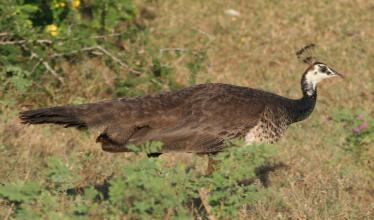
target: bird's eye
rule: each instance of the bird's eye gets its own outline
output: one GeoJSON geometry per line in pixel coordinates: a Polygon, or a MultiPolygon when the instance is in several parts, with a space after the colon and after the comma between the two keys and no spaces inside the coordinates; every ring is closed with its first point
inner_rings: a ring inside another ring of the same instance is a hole
{"type": "Polygon", "coordinates": [[[321,72],[324,73],[327,71],[327,67],[326,66],[322,66],[320,69],[321,72]]]}

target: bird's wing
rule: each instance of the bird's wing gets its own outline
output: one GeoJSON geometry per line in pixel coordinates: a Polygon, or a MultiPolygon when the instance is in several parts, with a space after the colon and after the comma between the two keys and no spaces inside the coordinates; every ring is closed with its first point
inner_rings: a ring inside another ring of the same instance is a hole
{"type": "Polygon", "coordinates": [[[150,125],[151,129],[141,135],[134,135],[129,141],[129,143],[140,144],[151,140],[164,142],[163,152],[174,151],[178,151],[202,153],[209,153],[223,150],[223,142],[227,139],[238,137],[243,137],[250,129],[256,125],[262,116],[265,108],[265,104],[255,99],[237,94],[233,93],[223,93],[217,92],[203,96],[206,98],[192,97],[193,101],[186,100],[179,113],[182,117],[177,117],[166,126],[157,126],[162,124],[162,121],[156,121],[155,125],[150,125]]]}

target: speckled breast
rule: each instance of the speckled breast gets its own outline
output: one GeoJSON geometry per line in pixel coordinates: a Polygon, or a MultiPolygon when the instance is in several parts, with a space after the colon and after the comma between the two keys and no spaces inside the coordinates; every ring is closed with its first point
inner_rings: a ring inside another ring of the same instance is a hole
{"type": "Polygon", "coordinates": [[[288,124],[288,119],[284,111],[280,110],[281,109],[275,110],[277,111],[267,108],[266,108],[262,116],[257,125],[250,129],[247,133],[245,137],[245,141],[247,144],[256,143],[273,143],[277,142],[287,128],[289,123],[288,124]]]}

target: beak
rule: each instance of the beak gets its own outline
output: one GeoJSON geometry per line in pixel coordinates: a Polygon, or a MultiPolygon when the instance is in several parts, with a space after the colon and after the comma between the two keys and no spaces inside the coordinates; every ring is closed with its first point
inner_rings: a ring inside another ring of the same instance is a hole
{"type": "Polygon", "coordinates": [[[334,74],[344,79],[345,77],[345,76],[337,72],[334,72],[334,74]]]}
{"type": "Polygon", "coordinates": [[[344,75],[340,73],[333,69],[329,69],[333,72],[333,74],[340,77],[344,79],[346,77],[344,75]]]}
{"type": "Polygon", "coordinates": [[[335,72],[335,75],[339,76],[340,78],[344,79],[346,77],[342,74],[337,72],[335,72]]]}

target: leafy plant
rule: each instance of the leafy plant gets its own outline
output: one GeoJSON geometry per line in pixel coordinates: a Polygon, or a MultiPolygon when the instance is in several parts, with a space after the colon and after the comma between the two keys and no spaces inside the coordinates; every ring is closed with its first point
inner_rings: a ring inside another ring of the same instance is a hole
{"type": "Polygon", "coordinates": [[[197,82],[197,76],[200,71],[202,71],[204,62],[205,62],[207,58],[207,54],[206,50],[202,50],[202,51],[195,52],[191,61],[186,64],[186,67],[189,69],[190,73],[189,81],[189,85],[195,85],[197,82]]]}
{"type": "Polygon", "coordinates": [[[374,141],[374,120],[367,114],[363,113],[355,114],[348,110],[342,110],[339,114],[335,114],[333,119],[343,124],[348,128],[349,132],[342,147],[342,149],[353,157],[355,162],[360,165],[369,169],[367,170],[373,170],[374,166],[371,161],[374,152],[372,148],[372,144],[374,141]]]}
{"type": "Polygon", "coordinates": [[[31,81],[29,77],[30,73],[23,69],[18,66],[14,66],[10,65],[5,67],[4,72],[1,73],[0,77],[0,81],[4,82],[1,84],[0,88],[3,90],[7,90],[11,87],[12,87],[21,94],[24,95],[27,93],[33,82],[31,81]]]}
{"type": "Polygon", "coordinates": [[[276,154],[276,148],[270,145],[265,145],[263,144],[246,146],[243,140],[235,140],[226,143],[231,146],[230,150],[217,155],[218,164],[219,164],[218,170],[211,175],[203,178],[204,185],[211,190],[211,194],[209,198],[209,203],[213,208],[216,215],[225,218],[229,217],[230,218],[237,216],[239,208],[253,203],[259,198],[264,195],[264,191],[260,191],[254,184],[243,184],[243,181],[253,179],[256,177],[256,169],[262,165],[266,164],[267,160],[276,154]]]}
{"type": "Polygon", "coordinates": [[[147,142],[139,146],[133,145],[128,145],[127,148],[129,148],[132,152],[137,153],[143,152],[147,154],[155,153],[156,152],[160,152],[163,146],[163,143],[158,141],[154,141],[152,142],[147,142]]]}
{"type": "MultiPolygon", "coordinates": [[[[127,163],[121,168],[121,172],[116,174],[108,181],[106,197],[94,187],[90,186],[72,193],[77,186],[79,178],[77,174],[80,162],[73,157],[65,164],[62,159],[57,157],[51,157],[47,159],[48,168],[44,178],[43,184],[32,182],[21,182],[4,184],[0,189],[0,199],[17,204],[14,216],[20,219],[25,219],[29,216],[36,218],[48,218],[75,217],[84,218],[93,215],[102,218],[161,219],[172,217],[176,219],[188,219],[193,218],[192,208],[195,201],[206,198],[200,198],[199,190],[209,189],[208,201],[215,215],[220,218],[236,218],[240,208],[266,195],[264,191],[252,184],[242,184],[242,179],[255,178],[256,168],[262,165],[277,152],[274,147],[266,145],[257,145],[245,146],[241,139],[228,143],[231,147],[227,152],[223,152],[216,157],[220,164],[212,175],[204,176],[178,162],[173,166],[164,166],[164,160],[143,157],[139,159],[129,158],[127,163]],[[69,203],[62,203],[63,199],[69,203]]],[[[139,147],[132,146],[138,153],[142,152],[149,153],[159,150],[163,145],[159,142],[151,142],[139,147]]]]}
{"type": "Polygon", "coordinates": [[[177,213],[177,216],[186,216],[187,212],[183,206],[189,195],[186,189],[189,184],[189,174],[185,173],[183,169],[179,166],[178,167],[164,170],[162,168],[162,163],[156,159],[145,159],[124,167],[122,175],[110,181],[109,196],[109,200],[112,207],[112,213],[118,216],[127,216],[136,218],[147,219],[152,218],[161,219],[166,216],[168,212],[177,213]],[[178,175],[178,171],[184,173],[178,175]]]}
{"type": "MultiPolygon", "coordinates": [[[[59,66],[68,59],[84,54],[100,56],[105,60],[111,60],[112,69],[120,66],[128,71],[135,71],[121,61],[118,47],[114,46],[117,41],[133,38],[141,29],[134,21],[138,15],[138,11],[131,0],[111,1],[85,1],[75,0],[31,1],[27,0],[21,1],[14,1],[6,0],[0,7],[0,71],[1,75],[0,80],[1,90],[10,92],[14,89],[24,94],[33,88],[35,94],[45,93],[48,87],[59,88],[65,84],[64,75],[59,66]],[[118,32],[117,28],[122,25],[126,26],[118,32]],[[52,79],[46,81],[41,79],[52,79]],[[103,39],[107,39],[104,43],[103,39]]],[[[7,93],[0,94],[5,97],[7,93]]]]}
{"type": "Polygon", "coordinates": [[[65,165],[61,159],[54,157],[49,157],[47,163],[48,168],[46,171],[46,175],[51,184],[53,184],[53,188],[60,191],[65,191],[70,188],[72,188],[76,185],[79,180],[79,176],[77,172],[78,168],[77,165],[77,161],[73,160],[69,161],[73,164],[74,168],[70,168],[65,165]]]}
{"type": "Polygon", "coordinates": [[[6,185],[1,185],[0,188],[0,196],[12,202],[18,203],[25,202],[29,202],[37,198],[37,196],[41,193],[42,189],[40,185],[38,183],[34,182],[29,182],[17,181],[18,182],[8,184],[6,185]]]}

